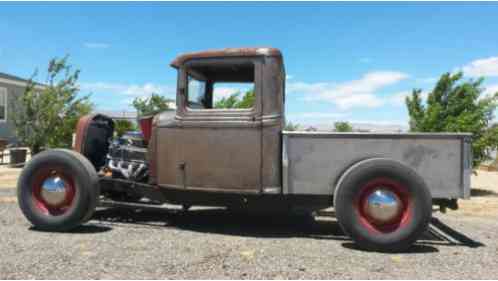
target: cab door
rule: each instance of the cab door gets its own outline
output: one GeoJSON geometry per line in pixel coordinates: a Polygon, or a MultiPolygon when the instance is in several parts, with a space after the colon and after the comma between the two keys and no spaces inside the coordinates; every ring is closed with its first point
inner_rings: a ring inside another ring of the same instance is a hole
{"type": "MultiPolygon", "coordinates": [[[[188,62],[180,69],[179,80],[177,116],[173,127],[159,139],[170,143],[175,149],[167,149],[175,155],[167,157],[171,163],[170,167],[175,169],[175,184],[178,188],[212,191],[250,193],[260,193],[262,186],[261,176],[262,128],[261,116],[262,108],[262,97],[261,61],[256,58],[224,58],[222,59],[204,59],[188,62]],[[241,103],[234,104],[231,96],[236,90],[229,88],[231,84],[248,86],[241,90],[237,98],[241,103]],[[248,106],[248,102],[241,102],[246,95],[247,91],[253,91],[252,103],[248,106]],[[234,108],[244,106],[244,108],[234,108]]],[[[159,169],[164,171],[168,169],[159,169]]]]}

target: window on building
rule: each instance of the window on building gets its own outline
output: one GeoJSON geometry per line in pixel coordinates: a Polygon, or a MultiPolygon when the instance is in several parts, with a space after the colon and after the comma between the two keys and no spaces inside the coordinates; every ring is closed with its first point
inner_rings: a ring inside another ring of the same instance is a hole
{"type": "Polygon", "coordinates": [[[4,88],[0,88],[0,121],[6,121],[7,117],[7,90],[4,88]]]}

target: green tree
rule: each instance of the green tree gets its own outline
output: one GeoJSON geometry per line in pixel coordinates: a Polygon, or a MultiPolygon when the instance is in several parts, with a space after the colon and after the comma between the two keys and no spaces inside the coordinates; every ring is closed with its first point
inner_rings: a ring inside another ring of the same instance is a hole
{"type": "Polygon", "coordinates": [[[352,132],[353,130],[353,129],[349,122],[335,122],[334,125],[335,131],[338,132],[352,132]]]}
{"type": "Polygon", "coordinates": [[[129,120],[121,119],[117,119],[119,120],[114,120],[115,126],[115,131],[118,137],[124,136],[123,135],[123,134],[129,131],[133,131],[137,130],[136,126],[131,122],[129,120]]]}
{"type": "Polygon", "coordinates": [[[72,67],[68,62],[68,55],[63,58],[55,58],[49,61],[46,85],[41,85],[32,81],[37,75],[37,70],[28,82],[24,93],[10,106],[14,109],[10,111],[10,116],[15,128],[15,133],[20,142],[27,146],[31,149],[32,154],[36,154],[44,147],[50,148],[61,147],[69,148],[72,144],[72,138],[77,122],[82,116],[91,112],[93,107],[88,95],[80,97],[78,97],[79,90],[77,83],[80,71],[72,67]]]}
{"type": "Polygon", "coordinates": [[[287,122],[284,128],[284,130],[289,131],[295,131],[299,130],[300,125],[299,124],[295,124],[289,121],[290,122],[287,122]]]}
{"type": "Polygon", "coordinates": [[[154,93],[152,93],[150,97],[146,98],[138,97],[134,99],[132,103],[133,107],[137,110],[137,114],[140,116],[154,115],[161,112],[169,109],[169,103],[173,102],[173,100],[164,97],[154,93]]]}
{"type": "Polygon", "coordinates": [[[414,89],[411,96],[406,98],[406,104],[410,119],[410,130],[414,132],[467,132],[472,133],[473,167],[475,168],[483,161],[489,159],[489,152],[498,147],[498,127],[491,124],[493,117],[493,113],[497,106],[498,98],[498,93],[484,96],[482,85],[483,79],[461,81],[463,74],[459,73],[454,74],[446,73],[440,77],[433,90],[428,95],[426,104],[422,100],[422,89],[414,89]]]}
{"type": "Polygon", "coordinates": [[[240,92],[237,92],[225,98],[225,97],[215,102],[214,108],[222,109],[243,108],[252,108],[255,102],[255,95],[254,90],[249,90],[243,95],[241,99],[239,99],[240,92]]]}

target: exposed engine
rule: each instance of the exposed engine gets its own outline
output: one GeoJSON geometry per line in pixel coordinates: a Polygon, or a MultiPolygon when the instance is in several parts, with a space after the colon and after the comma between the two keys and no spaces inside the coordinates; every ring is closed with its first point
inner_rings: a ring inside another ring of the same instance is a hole
{"type": "Polygon", "coordinates": [[[138,182],[146,182],[148,178],[147,147],[141,132],[128,132],[121,137],[111,140],[108,152],[106,156],[106,165],[104,167],[112,171],[112,176],[114,177],[126,179],[138,182]]]}
{"type": "Polygon", "coordinates": [[[128,132],[120,137],[113,137],[115,130],[115,121],[105,115],[99,114],[91,114],[85,116],[80,119],[77,126],[74,145],[74,149],[85,156],[92,164],[96,170],[114,178],[124,179],[136,182],[146,183],[149,178],[149,167],[147,158],[147,141],[150,137],[152,121],[152,117],[142,118],[139,121],[141,132],[128,132]]]}

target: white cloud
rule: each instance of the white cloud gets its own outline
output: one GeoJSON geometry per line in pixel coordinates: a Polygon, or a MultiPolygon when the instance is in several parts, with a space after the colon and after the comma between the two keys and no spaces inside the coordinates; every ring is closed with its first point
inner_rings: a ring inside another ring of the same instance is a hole
{"type": "Polygon", "coordinates": [[[151,83],[139,84],[126,84],[118,83],[96,82],[92,82],[88,83],[80,83],[80,89],[84,92],[90,92],[100,94],[115,94],[127,96],[134,97],[148,96],[153,93],[174,98],[175,94],[175,88],[170,86],[151,83]]]}
{"type": "MultiPolygon", "coordinates": [[[[215,102],[223,98],[226,98],[235,93],[244,93],[251,89],[253,87],[251,86],[241,86],[239,87],[215,87],[214,90],[213,94],[213,98],[215,102]]],[[[239,95],[239,98],[243,96],[239,95]]]]}
{"type": "Polygon", "coordinates": [[[484,96],[488,96],[493,95],[493,94],[498,93],[498,84],[494,84],[492,85],[486,86],[484,93],[484,96]]]}
{"type": "Polygon", "coordinates": [[[405,101],[406,97],[411,95],[411,92],[409,91],[401,91],[403,92],[399,92],[392,95],[388,98],[391,105],[397,106],[401,106],[405,104],[405,101]]]}
{"type": "Polygon", "coordinates": [[[291,82],[286,85],[286,92],[290,94],[293,93],[297,93],[301,94],[310,95],[315,93],[327,91],[327,89],[331,88],[335,85],[332,83],[315,83],[295,82],[291,82]]]}
{"type": "Polygon", "coordinates": [[[292,119],[296,119],[300,118],[313,120],[324,119],[338,119],[346,117],[350,115],[349,113],[339,112],[334,113],[326,112],[305,112],[303,113],[291,113],[286,116],[292,119]]]}
{"type": "Polygon", "coordinates": [[[487,58],[475,60],[461,68],[465,75],[472,77],[482,77],[480,76],[489,77],[498,77],[498,57],[491,57],[487,58]]]}
{"type": "Polygon", "coordinates": [[[401,120],[403,119],[385,121],[365,120],[353,120],[355,119],[349,121],[355,130],[362,130],[374,132],[400,132],[408,130],[408,120],[401,120]]]}
{"type": "MultiPolygon", "coordinates": [[[[387,98],[388,103],[394,106],[404,106],[405,104],[405,100],[407,96],[411,96],[412,92],[413,91],[402,91],[391,95],[388,97],[387,98]]],[[[422,100],[426,100],[428,96],[429,93],[425,91],[422,91],[421,96],[422,100]]]]}
{"type": "Polygon", "coordinates": [[[321,130],[327,130],[332,128],[334,122],[340,121],[344,121],[349,119],[351,115],[349,112],[302,112],[296,113],[290,112],[286,114],[286,119],[291,122],[307,127],[308,126],[312,126],[320,129],[321,130]]]}
{"type": "Polygon", "coordinates": [[[233,94],[239,92],[241,92],[241,90],[237,88],[224,87],[220,87],[214,89],[213,97],[219,99],[228,97],[233,94]]]}
{"type": "Polygon", "coordinates": [[[415,82],[426,83],[434,83],[438,81],[438,78],[436,77],[428,77],[424,78],[420,78],[414,79],[417,81],[415,82]]]}
{"type": "Polygon", "coordinates": [[[363,94],[359,94],[341,97],[336,99],[336,105],[341,109],[346,110],[344,109],[349,109],[355,107],[359,107],[374,108],[383,105],[383,101],[380,98],[373,94],[367,93],[363,94]]]}
{"type": "Polygon", "coordinates": [[[388,120],[383,120],[379,121],[374,120],[354,119],[350,112],[304,112],[302,113],[291,113],[287,114],[287,120],[291,121],[292,123],[301,125],[299,130],[302,130],[310,126],[316,128],[321,131],[330,131],[334,129],[334,123],[340,121],[346,121],[350,123],[355,130],[375,131],[382,132],[393,132],[406,131],[408,122],[407,120],[398,119],[388,120]]]}
{"type": "Polygon", "coordinates": [[[84,45],[86,48],[97,49],[105,49],[110,47],[110,45],[106,43],[96,42],[88,42],[84,43],[84,45]]]}
{"type": "Polygon", "coordinates": [[[377,96],[375,92],[387,86],[395,84],[407,78],[408,75],[400,72],[388,71],[377,71],[368,73],[363,76],[359,79],[340,83],[311,83],[297,82],[288,84],[287,89],[287,93],[299,93],[304,95],[304,99],[308,101],[323,101],[332,103],[342,110],[346,110],[355,107],[364,107],[371,108],[380,106],[384,103],[381,98],[377,96]]]}

